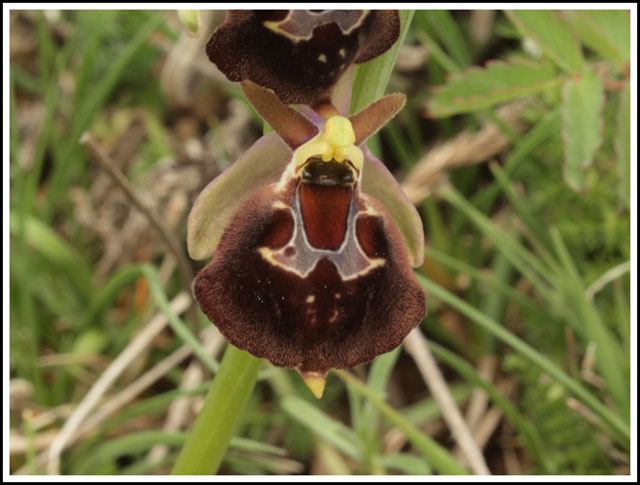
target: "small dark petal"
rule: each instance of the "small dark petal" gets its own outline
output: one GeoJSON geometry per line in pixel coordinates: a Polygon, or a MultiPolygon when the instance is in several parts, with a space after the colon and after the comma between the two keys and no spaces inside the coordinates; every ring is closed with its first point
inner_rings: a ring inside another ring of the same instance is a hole
{"type": "Polygon", "coordinates": [[[240,84],[245,95],[254,107],[258,113],[278,134],[289,147],[293,150],[305,143],[315,136],[318,132],[316,125],[298,111],[285,104],[273,93],[249,80],[245,80],[240,84]]]}
{"type": "Polygon", "coordinates": [[[379,129],[392,119],[402,108],[406,101],[406,96],[402,94],[393,94],[380,99],[371,104],[356,114],[349,117],[353,128],[356,139],[355,144],[357,146],[361,144],[376,133],[379,129]]]}
{"type": "Polygon", "coordinates": [[[210,60],[232,81],[251,80],[260,85],[274,90],[277,96],[288,104],[304,104],[316,106],[329,101],[335,84],[354,61],[363,62],[380,54],[390,47],[399,35],[399,18],[396,11],[325,11],[317,13],[306,11],[292,11],[285,15],[271,11],[237,11],[231,10],[223,26],[215,31],[206,48],[210,60]]]}

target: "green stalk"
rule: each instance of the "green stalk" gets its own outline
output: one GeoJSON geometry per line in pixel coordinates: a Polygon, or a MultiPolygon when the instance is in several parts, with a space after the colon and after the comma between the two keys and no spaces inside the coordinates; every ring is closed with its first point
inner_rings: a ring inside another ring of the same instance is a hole
{"type": "MultiPolygon", "coordinates": [[[[229,345],[205,402],[173,469],[171,474],[215,474],[223,458],[234,430],[257,379],[259,367],[262,361],[229,345]]],[[[383,55],[370,62],[358,67],[352,95],[352,112],[358,111],[383,95],[400,48],[408,30],[414,11],[400,11],[401,31],[398,41],[383,55]]]]}
{"type": "Polygon", "coordinates": [[[173,468],[172,475],[194,475],[215,474],[224,457],[240,416],[245,407],[254,387],[262,360],[253,357],[246,352],[229,345],[222,360],[219,371],[215,378],[201,410],[173,468]]]}

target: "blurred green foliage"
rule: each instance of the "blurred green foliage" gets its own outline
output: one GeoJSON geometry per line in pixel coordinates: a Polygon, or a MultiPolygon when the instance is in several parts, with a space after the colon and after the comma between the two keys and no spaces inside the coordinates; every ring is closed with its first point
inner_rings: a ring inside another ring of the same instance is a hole
{"type": "MultiPolygon", "coordinates": [[[[410,73],[393,72],[387,92],[407,92],[407,108],[372,141],[399,177],[405,176],[431,147],[497,118],[496,106],[521,97],[528,102],[520,116],[530,125],[521,135],[503,127],[512,147],[489,165],[466,166],[450,173],[452,193],[432,195],[421,204],[430,264],[418,271],[430,281],[439,281],[450,299],[427,295],[428,315],[422,325],[460,406],[467,405],[473,387],[485,387],[491,403],[504,411],[504,420],[485,448],[494,472],[505,473],[502,457],[503,441],[515,442],[523,473],[596,474],[628,473],[629,429],[630,353],[630,279],[628,273],[605,283],[591,299],[586,291],[609,270],[630,261],[630,176],[629,13],[620,11],[495,11],[487,37],[479,42],[473,32],[478,19],[466,11],[417,11],[405,43],[427,49],[423,64],[410,73]],[[535,351],[601,405],[600,414],[521,351],[474,321],[457,301],[463,302],[535,351]],[[480,379],[476,366],[487,354],[498,358],[497,378],[511,383],[516,390],[505,397],[495,382],[480,379]],[[583,369],[588,345],[595,344],[594,380],[583,369]],[[580,406],[568,406],[568,398],[579,401],[580,406]]],[[[36,46],[31,62],[10,62],[10,349],[11,378],[28,380],[35,389],[28,407],[41,411],[81,400],[101,369],[84,363],[44,367],[44,355],[98,355],[112,362],[161,302],[172,298],[180,289],[178,274],[171,275],[161,299],[152,298],[140,309],[118,303],[141,279],[134,267],[110,275],[98,286],[94,272],[102,250],[78,222],[70,196],[73,187],[89,187],[95,172],[77,140],[84,131],[111,124],[111,110],[143,107],[147,134],[130,175],[135,178],[152,169],[160,158],[176,156],[167,121],[177,113],[165,102],[157,72],[166,55],[160,45],[174,45],[182,33],[172,11],[60,11],[56,21],[36,11],[25,20],[36,46]],[[30,104],[42,106],[37,136],[26,145],[21,122],[30,104]]],[[[391,453],[385,438],[401,416],[411,432],[424,433],[441,415],[408,357],[399,350],[355,371],[367,384],[369,398],[330,373],[324,399],[316,402],[295,373],[268,368],[251,396],[237,437],[222,467],[224,473],[283,473],[282,448],[289,459],[302,464],[301,471],[420,474],[435,472],[413,440],[391,453]],[[388,399],[391,411],[376,403],[388,399]]],[[[100,427],[99,432],[73,445],[62,457],[62,473],[112,474],[169,472],[185,434],[159,431],[168,405],[181,395],[205,395],[208,382],[189,392],[176,389],[185,369],[180,367],[100,427]],[[162,463],[148,463],[145,452],[159,442],[171,447],[162,463]]],[[[176,337],[151,351],[146,366],[152,366],[184,343],[176,337]]],[[[12,472],[25,464],[35,468],[33,453],[12,457],[12,472]]],[[[11,413],[11,427],[25,434],[31,432],[20,414],[11,413]]],[[[451,446],[447,432],[432,437],[443,446],[451,446]]],[[[48,426],[55,430],[64,423],[59,417],[48,426]]]]}

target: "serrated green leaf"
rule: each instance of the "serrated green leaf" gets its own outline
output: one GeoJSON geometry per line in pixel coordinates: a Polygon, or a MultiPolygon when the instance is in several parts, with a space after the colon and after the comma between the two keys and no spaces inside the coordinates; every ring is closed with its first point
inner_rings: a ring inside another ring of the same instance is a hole
{"type": "Polygon", "coordinates": [[[455,75],[449,79],[446,85],[436,88],[432,97],[428,104],[429,115],[435,117],[442,117],[460,113],[475,111],[488,108],[498,104],[542,91],[556,86],[564,82],[564,78],[557,76],[552,65],[545,62],[540,63],[524,61],[516,61],[510,62],[496,61],[488,64],[485,69],[470,69],[459,75],[455,75]]]}
{"type": "Polygon", "coordinates": [[[534,40],[544,52],[545,56],[565,71],[571,73],[579,73],[583,66],[583,56],[579,45],[566,22],[560,19],[557,13],[549,10],[519,10],[515,11],[506,11],[507,15],[520,31],[524,35],[534,40]]]}
{"type": "Polygon", "coordinates": [[[627,62],[630,58],[630,17],[628,12],[623,10],[584,10],[567,12],[566,16],[571,26],[585,45],[607,58],[617,62],[627,62]]]}
{"type": "Polygon", "coordinates": [[[602,141],[602,123],[601,114],[604,101],[604,90],[603,83],[592,70],[588,70],[580,78],[569,81],[563,88],[562,123],[562,135],[564,144],[565,158],[564,174],[566,183],[575,190],[580,190],[584,188],[585,178],[585,168],[591,164],[595,153],[602,141]]]}
{"type": "Polygon", "coordinates": [[[619,110],[618,109],[616,134],[614,144],[616,155],[620,182],[619,191],[621,198],[628,204],[630,200],[630,105],[630,88],[627,83],[626,89],[620,93],[619,110]]]}

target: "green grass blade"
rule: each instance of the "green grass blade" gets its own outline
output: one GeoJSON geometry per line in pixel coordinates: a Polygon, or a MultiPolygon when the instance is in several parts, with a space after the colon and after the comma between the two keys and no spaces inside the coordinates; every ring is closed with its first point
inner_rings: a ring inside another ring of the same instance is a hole
{"type": "Polygon", "coordinates": [[[463,68],[470,66],[472,62],[471,55],[462,34],[450,12],[445,10],[422,10],[417,13],[423,16],[430,29],[438,38],[448,51],[458,67],[463,68]]]}
{"type": "Polygon", "coordinates": [[[140,269],[149,282],[151,294],[159,308],[163,312],[167,318],[171,327],[178,337],[191,347],[194,353],[212,373],[216,374],[219,369],[219,365],[207,352],[197,338],[188,327],[171,309],[168,301],[162,288],[157,272],[154,267],[147,265],[142,265],[140,269]]]}
{"type": "Polygon", "coordinates": [[[61,269],[69,276],[79,294],[88,300],[92,290],[91,271],[89,267],[79,256],[77,252],[48,225],[36,217],[27,215],[20,217],[18,213],[11,211],[9,217],[10,234],[19,237],[22,222],[24,226],[24,237],[25,243],[32,247],[39,253],[54,267],[61,269]]]}
{"type": "Polygon", "coordinates": [[[543,280],[549,277],[549,270],[540,260],[528,251],[506,231],[498,226],[486,216],[480,212],[467,201],[455,189],[451,188],[441,192],[443,198],[465,214],[476,225],[480,228],[483,233],[493,241],[497,249],[501,251],[520,272],[524,276],[535,286],[536,290],[550,302],[555,302],[559,304],[555,295],[551,290],[548,283],[543,280]]]}
{"type": "Polygon", "coordinates": [[[510,285],[499,279],[492,274],[476,268],[458,259],[452,257],[442,252],[432,248],[425,248],[425,256],[462,274],[467,275],[491,289],[504,295],[527,311],[539,314],[543,316],[547,314],[537,301],[525,295],[510,285]]]}
{"type": "Polygon", "coordinates": [[[48,197],[49,206],[55,206],[52,202],[58,200],[60,192],[64,183],[71,160],[75,160],[80,148],[78,140],[83,131],[86,130],[93,116],[108,99],[129,64],[134,61],[138,52],[146,43],[149,38],[165,20],[165,16],[159,13],[153,13],[138,32],[125,47],[120,55],[112,64],[98,85],[92,90],[92,94],[83,105],[77,108],[71,130],[65,144],[57,155],[54,169],[49,186],[48,197]]]}
{"type": "Polygon", "coordinates": [[[437,64],[445,72],[449,74],[459,73],[463,71],[454,60],[450,58],[448,54],[443,50],[436,40],[431,37],[430,32],[430,28],[424,16],[421,12],[417,12],[416,19],[415,21],[419,28],[416,34],[418,39],[428,48],[430,53],[437,64]]]}
{"type": "Polygon", "coordinates": [[[432,474],[432,468],[422,459],[414,455],[406,453],[397,453],[383,456],[380,461],[381,465],[392,470],[399,471],[407,475],[428,475],[432,474]]]}
{"type": "Polygon", "coordinates": [[[505,416],[518,431],[524,439],[535,461],[542,466],[546,473],[554,473],[556,469],[555,464],[545,451],[544,444],[533,424],[506,398],[490,383],[478,375],[476,370],[468,363],[457,355],[444,347],[430,340],[429,346],[435,356],[451,367],[470,383],[484,390],[488,395],[490,400],[502,410],[505,416]]]}
{"type": "MultiPolygon", "coordinates": [[[[154,431],[135,432],[119,438],[112,439],[101,445],[74,471],[78,474],[89,474],[103,462],[114,460],[120,456],[138,454],[146,451],[158,444],[162,444],[172,447],[182,446],[188,437],[185,432],[154,431]]],[[[243,438],[232,437],[229,447],[236,450],[263,453],[275,455],[282,455],[283,450],[278,447],[243,438]]]]}
{"type": "MultiPolygon", "coordinates": [[[[382,446],[380,442],[379,429],[380,414],[378,410],[371,401],[365,400],[361,412],[361,416],[362,426],[359,430],[362,437],[367,455],[370,460],[375,461],[373,456],[380,453],[382,446]]],[[[392,351],[377,357],[371,365],[367,379],[367,386],[382,399],[386,399],[386,390],[389,379],[399,356],[401,348],[399,347],[392,351]]],[[[349,393],[360,397],[362,396],[350,387],[346,387],[349,393]]]]}
{"type": "Polygon", "coordinates": [[[611,428],[628,442],[630,438],[630,428],[620,417],[607,407],[577,381],[569,376],[548,359],[512,333],[470,305],[454,295],[421,275],[416,274],[420,283],[430,296],[437,297],[459,311],[477,324],[483,327],[541,369],[564,387],[587,406],[611,428]]]}
{"type": "Polygon", "coordinates": [[[359,463],[363,461],[363,456],[360,443],[357,436],[352,430],[342,423],[326,415],[315,406],[304,400],[296,396],[286,396],[281,401],[280,405],[285,412],[294,419],[309,429],[315,434],[334,446],[345,454],[359,463]]]}
{"type": "Polygon", "coordinates": [[[429,465],[442,474],[464,475],[469,473],[465,468],[461,466],[453,456],[444,448],[428,436],[409,423],[401,414],[382,400],[364,384],[347,372],[342,370],[336,370],[335,373],[346,383],[351,386],[370,400],[377,406],[385,417],[386,417],[404,432],[412,443],[422,454],[427,461],[429,465]]]}
{"type": "Polygon", "coordinates": [[[541,257],[547,266],[557,274],[561,273],[560,266],[550,252],[551,242],[548,230],[534,215],[530,208],[530,204],[520,195],[515,190],[505,170],[495,163],[490,163],[489,167],[497,182],[500,187],[509,200],[515,211],[528,228],[524,233],[534,249],[541,257]]]}
{"type": "Polygon", "coordinates": [[[592,303],[588,301],[585,295],[585,286],[557,228],[551,227],[551,234],[558,256],[564,268],[568,287],[568,295],[586,330],[590,340],[596,343],[596,364],[618,409],[627,423],[629,423],[630,415],[630,403],[628,374],[625,368],[624,353],[623,349],[615,340],[609,329],[604,325],[597,311],[592,303]]]}

